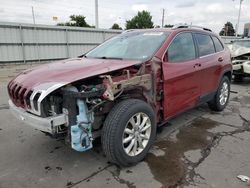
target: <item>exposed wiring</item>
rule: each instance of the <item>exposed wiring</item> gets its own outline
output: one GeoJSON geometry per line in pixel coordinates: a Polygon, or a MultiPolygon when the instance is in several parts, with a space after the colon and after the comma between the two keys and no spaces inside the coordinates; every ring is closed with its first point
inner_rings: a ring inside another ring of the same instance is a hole
{"type": "MultiPolygon", "coordinates": [[[[108,101],[104,100],[99,103],[93,106],[87,113],[89,113],[93,112],[95,108],[105,103],[106,102],[108,101]]],[[[123,89],[114,97],[114,101],[116,99],[123,93],[124,89],[123,89]]]]}

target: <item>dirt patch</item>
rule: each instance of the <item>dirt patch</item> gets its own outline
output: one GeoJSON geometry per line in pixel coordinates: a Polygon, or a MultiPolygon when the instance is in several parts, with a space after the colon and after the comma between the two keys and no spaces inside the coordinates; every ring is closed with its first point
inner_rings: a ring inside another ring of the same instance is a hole
{"type": "Polygon", "coordinates": [[[208,132],[208,128],[209,129],[213,128],[219,124],[209,119],[199,118],[186,127],[181,128],[176,136],[177,140],[173,142],[170,138],[156,143],[154,144],[166,153],[162,156],[156,156],[153,154],[149,153],[146,160],[156,180],[162,183],[163,187],[176,187],[179,185],[184,185],[189,183],[187,182],[192,181],[194,176],[200,176],[192,172],[191,174],[189,166],[194,164],[186,159],[184,153],[191,150],[201,150],[201,159],[196,163],[200,163],[206,155],[206,151],[209,147],[213,141],[213,133],[208,132]],[[189,179],[188,181],[186,175],[189,170],[189,179]]]}

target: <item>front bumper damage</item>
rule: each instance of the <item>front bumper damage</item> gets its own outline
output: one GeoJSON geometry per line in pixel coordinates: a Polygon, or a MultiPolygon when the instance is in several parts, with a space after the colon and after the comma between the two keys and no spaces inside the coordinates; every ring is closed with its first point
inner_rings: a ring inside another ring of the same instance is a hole
{"type": "Polygon", "coordinates": [[[244,75],[250,75],[250,61],[235,60],[231,63],[233,63],[233,74],[244,75]]]}
{"type": "Polygon", "coordinates": [[[67,116],[64,114],[62,114],[50,117],[44,118],[34,115],[26,111],[22,108],[18,107],[15,106],[11,100],[9,100],[9,105],[10,109],[14,116],[18,118],[18,119],[34,128],[39,130],[45,132],[52,134],[52,135],[56,133],[61,125],[65,125],[67,122],[67,116]]]}
{"type": "MultiPolygon", "coordinates": [[[[92,136],[91,123],[93,120],[93,113],[87,113],[87,108],[86,104],[83,100],[77,99],[77,104],[79,111],[79,115],[76,116],[76,121],[75,125],[69,126],[70,128],[71,147],[75,150],[78,151],[85,151],[92,148],[92,140],[93,140],[92,136]]],[[[50,134],[53,135],[57,134],[60,129],[60,126],[64,126],[68,124],[68,115],[64,114],[56,115],[51,117],[43,118],[30,113],[19,107],[16,107],[10,99],[9,102],[10,109],[13,115],[18,119],[34,128],[39,130],[50,134]]]]}

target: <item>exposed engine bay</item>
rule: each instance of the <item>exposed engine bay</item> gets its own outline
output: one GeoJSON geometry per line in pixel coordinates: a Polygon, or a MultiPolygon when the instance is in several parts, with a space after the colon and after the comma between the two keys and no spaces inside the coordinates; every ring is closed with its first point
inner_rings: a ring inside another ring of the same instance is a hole
{"type": "Polygon", "coordinates": [[[239,41],[234,41],[233,43],[228,45],[229,48],[231,53],[232,59],[233,69],[233,73],[237,78],[241,78],[245,76],[250,76],[250,46],[249,48],[250,41],[248,40],[237,40],[239,41]]]}
{"type": "Polygon", "coordinates": [[[81,151],[85,151],[92,148],[92,142],[96,137],[100,136],[100,131],[105,117],[117,102],[122,99],[131,97],[146,100],[150,103],[153,103],[153,84],[152,73],[146,71],[144,65],[139,68],[141,69],[133,68],[118,71],[105,75],[101,75],[72,83],[56,90],[47,96],[41,103],[41,113],[42,117],[48,117],[55,116],[62,113],[67,115],[67,124],[65,124],[54,127],[53,137],[65,137],[65,138],[74,150],[81,151]]]}
{"type": "Polygon", "coordinates": [[[244,54],[234,57],[232,61],[233,67],[233,72],[235,75],[250,76],[250,53],[245,53],[247,54],[244,54]]]}

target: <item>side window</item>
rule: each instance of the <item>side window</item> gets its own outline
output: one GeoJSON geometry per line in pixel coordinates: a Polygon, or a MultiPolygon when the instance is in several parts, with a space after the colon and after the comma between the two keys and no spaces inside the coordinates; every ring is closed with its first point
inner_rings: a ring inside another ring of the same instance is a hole
{"type": "Polygon", "coordinates": [[[205,34],[195,34],[195,37],[197,41],[198,45],[199,55],[202,56],[208,55],[216,52],[215,51],[215,50],[213,42],[210,36],[205,34]]]}
{"type": "Polygon", "coordinates": [[[216,51],[217,52],[223,51],[224,48],[222,44],[217,37],[213,36],[212,35],[212,39],[213,39],[216,51]]]}
{"type": "Polygon", "coordinates": [[[175,39],[174,39],[169,47],[166,55],[169,62],[179,62],[191,60],[196,58],[196,54],[195,47],[192,35],[191,33],[182,33],[178,35],[177,35],[175,39]]]}

